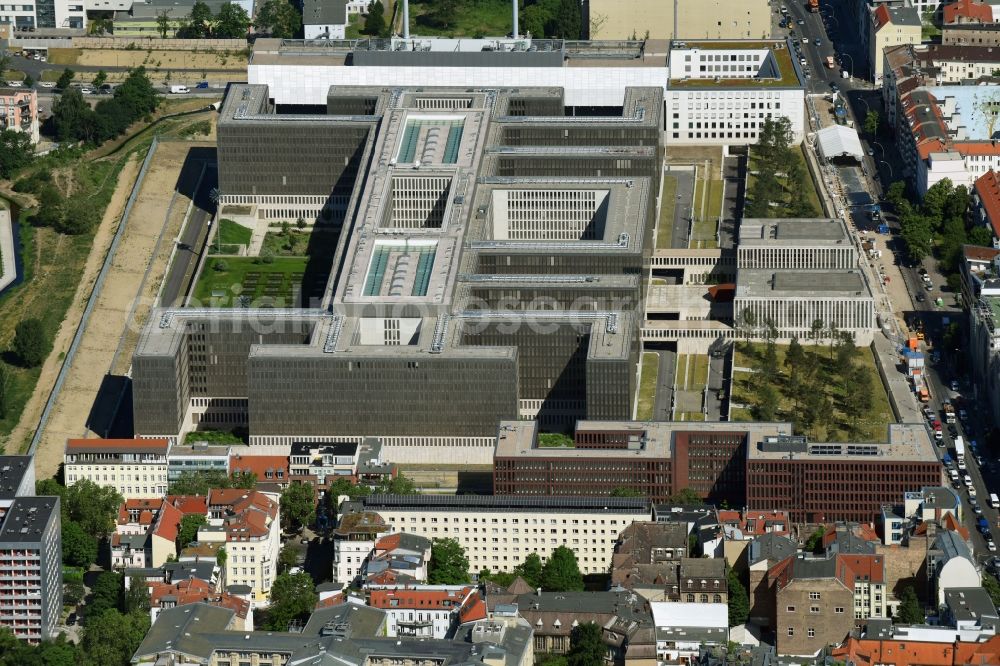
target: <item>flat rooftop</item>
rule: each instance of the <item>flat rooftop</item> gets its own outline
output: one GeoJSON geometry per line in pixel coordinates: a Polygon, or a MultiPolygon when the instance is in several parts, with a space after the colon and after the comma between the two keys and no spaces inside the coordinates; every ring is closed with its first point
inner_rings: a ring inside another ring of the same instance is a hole
{"type": "Polygon", "coordinates": [[[871,298],[870,291],[860,271],[855,269],[845,270],[810,270],[740,269],[737,279],[737,298],[871,298]]]}
{"type": "Polygon", "coordinates": [[[769,247],[780,246],[801,247],[818,246],[827,247],[851,243],[850,235],[845,223],[840,218],[796,218],[774,219],[754,219],[748,218],[741,221],[739,234],[738,247],[769,247]]]}
{"type": "Polygon", "coordinates": [[[797,66],[792,57],[789,40],[676,40],[671,43],[670,56],[671,76],[667,86],[668,90],[719,88],[731,89],[735,88],[756,89],[761,87],[798,88],[804,87],[797,66]],[[695,58],[690,64],[694,67],[690,73],[685,72],[684,66],[688,64],[686,59],[682,62],[677,58],[696,55],[700,51],[727,51],[724,57],[731,56],[733,60],[720,62],[741,62],[737,59],[748,54],[766,52],[753,76],[734,76],[725,71],[701,71],[695,58]]]}
{"type": "Polygon", "coordinates": [[[888,441],[875,443],[819,443],[809,442],[800,437],[786,438],[782,441],[769,441],[757,440],[748,446],[748,460],[806,460],[810,461],[841,460],[866,461],[883,463],[887,461],[908,462],[939,462],[927,426],[922,423],[890,424],[888,441]]]}
{"type": "Polygon", "coordinates": [[[45,528],[54,513],[59,511],[59,497],[20,497],[15,499],[0,521],[0,544],[40,542],[45,528]]]}
{"type": "MultiPolygon", "coordinates": [[[[12,499],[24,481],[26,475],[33,474],[33,458],[29,456],[0,456],[0,499],[12,499]]],[[[29,490],[34,493],[34,486],[29,490]]]]}
{"type": "Polygon", "coordinates": [[[369,512],[390,509],[405,511],[500,511],[515,514],[525,512],[562,513],[585,512],[609,512],[642,515],[649,515],[651,510],[648,501],[644,498],[562,496],[504,496],[482,495],[417,495],[409,496],[376,494],[358,500],[357,504],[369,512]]]}

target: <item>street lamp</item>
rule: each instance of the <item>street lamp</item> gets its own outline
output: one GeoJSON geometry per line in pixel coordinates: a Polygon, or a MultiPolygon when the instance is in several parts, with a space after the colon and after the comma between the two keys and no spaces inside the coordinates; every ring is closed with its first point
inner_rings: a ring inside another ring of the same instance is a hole
{"type": "MultiPolygon", "coordinates": [[[[894,179],[893,171],[890,164],[886,161],[881,159],[880,164],[885,164],[888,169],[890,173],[890,179],[894,179]]],[[[883,150],[883,154],[884,156],[884,152],[883,150]]]]}
{"type": "Polygon", "coordinates": [[[849,73],[852,79],[853,77],[853,72],[854,68],[853,61],[853,57],[849,54],[845,52],[841,54],[842,57],[846,57],[850,59],[850,68],[849,73]]]}
{"type": "Polygon", "coordinates": [[[879,142],[872,140],[868,141],[872,145],[877,146],[880,150],[883,158],[885,157],[885,153],[884,148],[879,142]]]}

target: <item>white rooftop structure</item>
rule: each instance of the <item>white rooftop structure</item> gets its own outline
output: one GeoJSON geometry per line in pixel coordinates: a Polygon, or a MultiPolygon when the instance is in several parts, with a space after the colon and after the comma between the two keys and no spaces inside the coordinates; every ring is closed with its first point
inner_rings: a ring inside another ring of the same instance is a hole
{"type": "Polygon", "coordinates": [[[714,628],[723,627],[728,629],[728,606],[724,603],[690,603],[668,602],[650,602],[650,608],[653,616],[654,626],[658,628],[671,627],[702,628],[714,628]]]}
{"type": "Polygon", "coordinates": [[[826,160],[842,157],[850,157],[860,160],[864,158],[864,151],[856,130],[840,125],[834,125],[818,131],[816,135],[819,151],[826,160]]]}

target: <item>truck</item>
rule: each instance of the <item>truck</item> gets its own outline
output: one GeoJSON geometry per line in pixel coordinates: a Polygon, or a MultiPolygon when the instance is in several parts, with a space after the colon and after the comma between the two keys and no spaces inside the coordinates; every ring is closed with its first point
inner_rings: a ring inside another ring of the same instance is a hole
{"type": "Polygon", "coordinates": [[[826,66],[830,69],[834,69],[836,65],[833,56],[827,56],[825,59],[826,66]]]}
{"type": "Polygon", "coordinates": [[[819,0],[808,0],[808,8],[810,12],[815,13],[819,13],[819,0]]]}
{"type": "Polygon", "coordinates": [[[924,380],[922,375],[917,374],[913,377],[914,387],[914,392],[918,399],[923,403],[928,403],[930,397],[926,382],[924,380]]]}
{"type": "Polygon", "coordinates": [[[189,92],[188,86],[178,85],[171,85],[169,90],[171,94],[185,94],[189,92]]]}
{"type": "Polygon", "coordinates": [[[944,415],[945,423],[950,424],[956,424],[956,419],[955,410],[953,406],[949,401],[945,401],[942,406],[942,410],[944,415]]]}
{"type": "Polygon", "coordinates": [[[964,441],[961,435],[955,438],[954,442],[956,457],[957,461],[961,464],[964,464],[965,456],[965,450],[964,441]]]}

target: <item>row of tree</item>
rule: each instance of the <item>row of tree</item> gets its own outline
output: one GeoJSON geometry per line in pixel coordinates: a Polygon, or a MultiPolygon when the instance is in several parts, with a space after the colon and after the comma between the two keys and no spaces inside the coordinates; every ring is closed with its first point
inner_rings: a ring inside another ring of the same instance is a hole
{"type": "Polygon", "coordinates": [[[247,37],[251,25],[255,26],[258,32],[265,33],[277,38],[291,38],[297,36],[302,26],[302,17],[297,7],[285,0],[267,0],[258,6],[256,18],[252,19],[243,7],[233,2],[226,2],[221,5],[217,14],[213,14],[210,7],[200,0],[193,5],[188,17],[174,21],[170,16],[170,8],[157,13],[156,22],[161,38],[166,38],[170,35],[186,39],[202,39],[206,38],[227,39],[243,39],[247,37]]]}
{"type": "MultiPolygon", "coordinates": [[[[544,565],[538,553],[531,553],[511,572],[493,572],[488,569],[481,570],[478,577],[480,581],[491,581],[506,588],[519,576],[533,588],[540,588],[547,591],[582,591],[584,587],[583,576],[579,568],[574,551],[563,545],[554,549],[544,565]]],[[[468,560],[464,548],[453,538],[441,538],[433,541],[428,571],[428,583],[433,584],[455,585],[469,583],[471,579],[468,560]]]]}
{"type": "Polygon", "coordinates": [[[98,485],[88,480],[81,480],[68,487],[51,478],[36,482],[36,493],[40,496],[58,496],[60,500],[64,564],[86,569],[96,562],[101,541],[114,530],[119,509],[124,499],[114,488],[98,485]]]}
{"type": "Polygon", "coordinates": [[[760,130],[757,143],[750,147],[751,168],[755,178],[749,192],[744,215],[751,218],[799,217],[816,217],[819,213],[811,201],[803,194],[811,189],[811,184],[798,149],[792,145],[791,121],[784,116],[766,118],[760,130]]]}
{"type": "Polygon", "coordinates": [[[112,98],[100,100],[93,109],[84,99],[80,90],[71,88],[65,91],[52,107],[51,132],[59,141],[80,141],[88,143],[98,143],[119,136],[134,122],[153,113],[160,100],[142,66],[131,71],[125,81],[116,87],[112,98]]]}
{"type": "MultiPolygon", "coordinates": [[[[523,36],[529,33],[536,38],[542,37],[575,40],[581,38],[583,23],[581,5],[577,0],[521,0],[522,8],[519,14],[519,31],[523,36]]],[[[423,11],[416,14],[415,23],[447,32],[459,26],[459,17],[465,13],[494,11],[502,11],[510,4],[505,0],[419,0],[423,11]],[[483,5],[492,6],[486,9],[483,5]]],[[[475,34],[474,37],[482,37],[484,34],[475,34]]]]}

